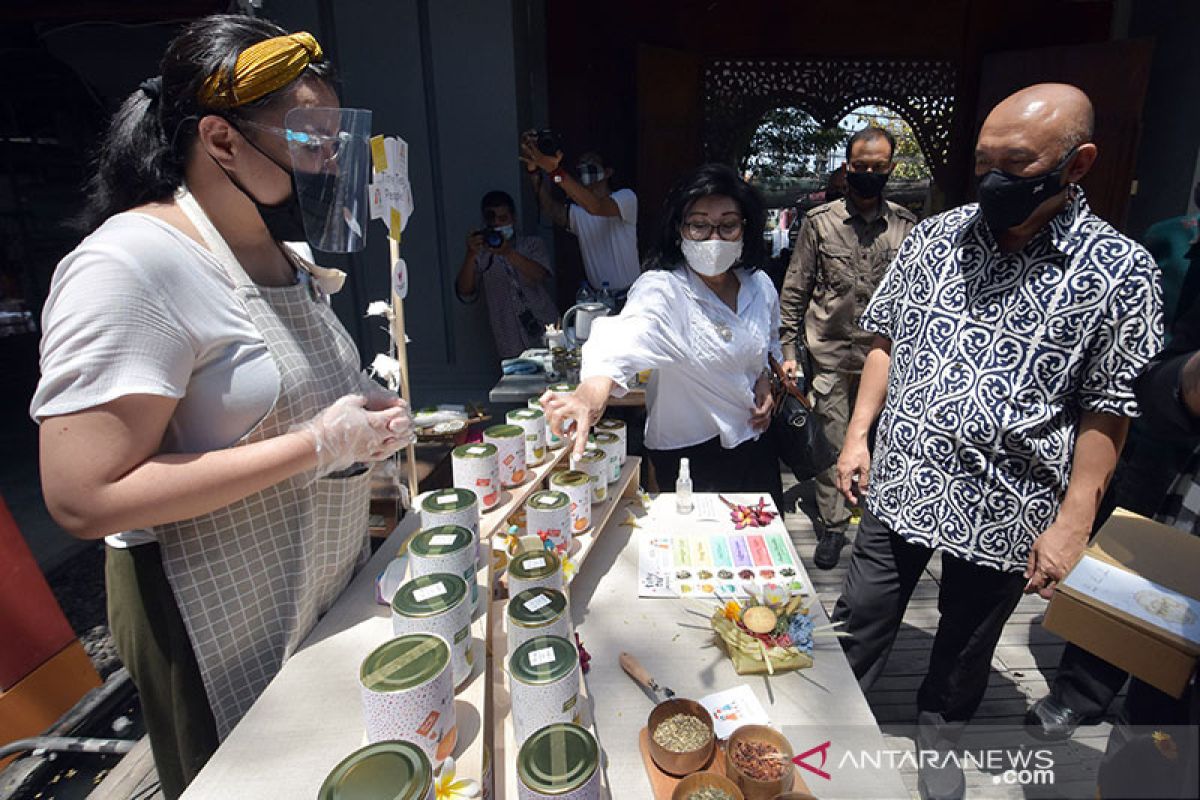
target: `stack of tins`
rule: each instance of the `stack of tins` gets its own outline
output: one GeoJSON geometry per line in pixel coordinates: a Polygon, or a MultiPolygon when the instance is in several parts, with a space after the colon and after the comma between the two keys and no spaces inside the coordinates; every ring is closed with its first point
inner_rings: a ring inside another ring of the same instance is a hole
{"type": "Polygon", "coordinates": [[[628,449],[628,433],[626,423],[621,420],[606,418],[598,421],[594,427],[596,433],[606,433],[618,436],[619,442],[620,464],[623,466],[627,461],[628,449]]]}
{"type": "Polygon", "coordinates": [[[493,508],[500,503],[501,495],[501,479],[497,448],[493,444],[481,443],[460,445],[452,451],[452,467],[454,487],[473,491],[478,498],[480,508],[485,511],[493,508]]]}
{"type": "MultiPolygon", "coordinates": [[[[420,501],[420,523],[423,530],[447,525],[465,527],[472,531],[477,547],[480,539],[480,506],[478,498],[472,490],[454,488],[432,491],[420,501]]],[[[481,548],[477,556],[478,563],[483,564],[483,553],[481,548]]]]}
{"type": "Polygon", "coordinates": [[[601,431],[593,435],[592,442],[595,447],[605,453],[608,467],[606,479],[609,486],[619,481],[621,470],[621,440],[617,435],[601,431]]]}
{"type": "Polygon", "coordinates": [[[476,579],[478,560],[478,550],[472,530],[454,524],[420,530],[409,542],[409,573],[412,578],[442,573],[448,573],[461,576],[469,588],[470,603],[473,608],[478,603],[478,583],[476,579]]]}

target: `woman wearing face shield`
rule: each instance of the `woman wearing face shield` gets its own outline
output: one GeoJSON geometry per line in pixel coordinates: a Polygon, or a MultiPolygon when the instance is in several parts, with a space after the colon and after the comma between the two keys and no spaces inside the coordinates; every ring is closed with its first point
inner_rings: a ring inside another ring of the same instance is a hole
{"type": "Polygon", "coordinates": [[[347,583],[367,553],[368,466],[405,446],[413,436],[407,405],[362,376],[355,345],[333,314],[327,298],[345,276],[304,262],[282,242],[304,239],[325,250],[361,247],[362,208],[330,197],[366,199],[362,186],[345,182],[368,177],[366,133],[345,126],[367,113],[340,109],[319,44],[308,33],[289,34],[269,22],[240,16],[215,16],[195,21],[168,46],[157,78],[143,82],[116,113],[99,153],[85,217],[90,234],[56,269],[43,320],[42,377],[30,411],[41,426],[41,471],[47,506],[63,528],[83,539],[107,537],[106,568],[110,624],[118,651],[139,689],[163,792],[177,797],[347,583]]]}
{"type": "MultiPolygon", "coordinates": [[[[632,286],[627,304],[619,316],[596,320],[583,351],[581,383],[573,394],[546,393],[541,400],[555,430],[573,425],[576,431],[587,431],[602,415],[610,395],[623,396],[639,371],[654,370],[647,392],[646,448],[661,489],[673,490],[681,458],[688,458],[695,490],[770,493],[780,505],[782,496],[779,462],[765,435],[772,409],[767,355],[780,357],[778,296],[769,278],[758,270],[767,256],[763,235],[765,213],[760,195],[728,166],[709,163],[677,183],[667,199],[658,241],[644,272],[632,286]]],[[[574,449],[583,452],[586,436],[574,436],[574,449]]]]}

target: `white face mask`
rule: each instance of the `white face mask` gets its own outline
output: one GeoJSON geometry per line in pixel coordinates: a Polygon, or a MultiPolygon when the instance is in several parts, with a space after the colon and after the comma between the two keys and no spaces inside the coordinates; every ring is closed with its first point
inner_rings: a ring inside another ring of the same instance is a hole
{"type": "Polygon", "coordinates": [[[494,228],[494,230],[502,235],[507,240],[513,238],[514,230],[514,225],[506,225],[494,228]]]}
{"type": "Polygon", "coordinates": [[[741,256],[743,249],[743,240],[727,241],[716,239],[697,241],[684,238],[681,241],[681,249],[689,267],[701,276],[712,277],[725,273],[741,256]]]}

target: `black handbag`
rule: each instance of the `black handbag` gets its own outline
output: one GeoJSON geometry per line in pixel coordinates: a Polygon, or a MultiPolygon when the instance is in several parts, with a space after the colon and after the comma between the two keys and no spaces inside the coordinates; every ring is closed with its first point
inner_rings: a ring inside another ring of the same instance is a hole
{"type": "Polygon", "coordinates": [[[772,376],[772,391],[776,400],[769,432],[780,459],[785,462],[799,481],[808,480],[823,472],[836,463],[839,453],[826,436],[822,419],[813,412],[812,406],[793,378],[785,374],[774,357],[770,355],[769,360],[772,376]]]}

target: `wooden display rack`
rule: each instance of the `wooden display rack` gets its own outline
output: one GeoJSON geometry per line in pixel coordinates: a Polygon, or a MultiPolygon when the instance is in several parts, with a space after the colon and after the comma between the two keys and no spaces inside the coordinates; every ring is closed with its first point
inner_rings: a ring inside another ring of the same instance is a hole
{"type": "MultiPolygon", "coordinates": [[[[504,667],[507,657],[506,598],[491,602],[488,656],[489,697],[488,710],[491,716],[485,722],[485,728],[496,738],[491,745],[494,785],[493,800],[515,800],[518,796],[517,779],[515,767],[518,750],[515,738],[506,673],[504,667]]],[[[577,566],[573,578],[579,575],[597,539],[608,527],[616,514],[625,512],[633,505],[639,503],[638,494],[642,459],[629,455],[617,482],[610,485],[608,499],[603,503],[593,505],[592,514],[593,527],[588,531],[573,538],[581,547],[570,556],[577,566]]],[[[586,681],[581,679],[581,697],[587,701],[586,681]]],[[[591,729],[591,716],[584,716],[583,724],[591,729]]],[[[611,796],[606,783],[602,786],[605,796],[611,796]]],[[[583,707],[590,708],[585,701],[583,707]]]]}

